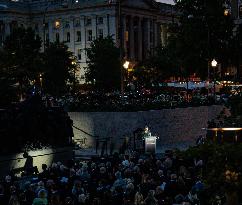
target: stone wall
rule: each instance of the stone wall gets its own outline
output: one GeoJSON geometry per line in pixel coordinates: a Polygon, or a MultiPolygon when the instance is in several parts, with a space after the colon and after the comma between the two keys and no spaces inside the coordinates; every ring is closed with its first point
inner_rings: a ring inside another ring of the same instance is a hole
{"type": "MultiPolygon", "coordinates": [[[[111,137],[113,142],[115,143],[115,147],[118,148],[123,139],[119,139],[125,136],[133,136],[133,131],[139,128],[144,128],[145,124],[150,128],[151,132],[159,137],[157,144],[158,149],[178,147],[182,149],[194,144],[199,135],[205,135],[206,131],[201,129],[207,127],[207,121],[215,118],[222,110],[224,106],[215,105],[213,106],[207,106],[183,108],[171,109],[167,109],[152,111],[128,112],[70,112],[69,115],[73,121],[74,125],[75,126],[92,135],[103,137],[111,137]]],[[[95,142],[94,138],[74,128],[75,139],[82,139],[82,143],[84,144],[84,137],[86,142],[85,146],[90,147],[95,147],[95,142]]]]}

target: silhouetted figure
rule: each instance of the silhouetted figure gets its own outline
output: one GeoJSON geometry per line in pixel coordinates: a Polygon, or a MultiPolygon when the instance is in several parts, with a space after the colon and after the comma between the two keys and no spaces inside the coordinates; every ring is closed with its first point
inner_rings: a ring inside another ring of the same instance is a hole
{"type": "Polygon", "coordinates": [[[34,170],[33,165],[33,157],[31,156],[26,152],[24,152],[23,157],[26,158],[26,163],[25,161],[24,169],[25,175],[28,175],[26,176],[33,174],[34,170]]]}

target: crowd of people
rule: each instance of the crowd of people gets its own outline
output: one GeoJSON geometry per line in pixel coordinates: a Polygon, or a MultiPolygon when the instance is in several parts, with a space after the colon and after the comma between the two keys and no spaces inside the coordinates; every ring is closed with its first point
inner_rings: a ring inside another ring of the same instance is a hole
{"type": "MultiPolygon", "coordinates": [[[[134,111],[141,110],[158,109],[174,107],[194,106],[209,105],[214,104],[214,97],[211,93],[208,97],[207,93],[200,89],[187,91],[181,88],[169,88],[162,90],[150,90],[144,89],[139,91],[135,91],[125,92],[123,98],[119,92],[109,92],[109,93],[98,91],[92,92],[94,91],[79,93],[74,94],[76,95],[67,95],[55,100],[57,104],[65,107],[69,110],[74,111],[134,111]]],[[[217,96],[216,103],[221,103],[225,102],[225,96],[221,95],[217,96]]]]}
{"type": "Polygon", "coordinates": [[[160,157],[153,154],[149,155],[142,155],[136,152],[120,155],[117,152],[112,155],[101,158],[96,158],[86,161],[78,161],[70,160],[66,162],[56,162],[49,166],[42,164],[42,169],[37,173],[30,175],[24,174],[19,178],[10,172],[3,180],[0,184],[0,204],[5,205],[176,205],[174,204],[191,205],[200,204],[201,200],[207,200],[203,197],[204,191],[204,185],[201,178],[201,174],[204,162],[200,159],[195,160],[186,160],[170,151],[160,157]]]}

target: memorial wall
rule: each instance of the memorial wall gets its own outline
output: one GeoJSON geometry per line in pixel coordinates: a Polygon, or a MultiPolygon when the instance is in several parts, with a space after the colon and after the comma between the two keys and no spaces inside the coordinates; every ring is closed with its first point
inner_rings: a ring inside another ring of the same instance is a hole
{"type": "Polygon", "coordinates": [[[102,137],[111,137],[113,143],[117,150],[120,145],[124,137],[132,136],[134,131],[138,128],[143,128],[147,125],[153,135],[157,135],[159,138],[157,141],[158,150],[169,148],[178,147],[182,149],[194,144],[199,135],[205,135],[206,131],[201,129],[207,127],[207,120],[215,119],[224,107],[219,105],[215,105],[213,106],[207,106],[171,109],[166,109],[153,111],[127,112],[72,112],[68,113],[72,120],[75,127],[80,129],[74,129],[75,140],[77,139],[83,147],[87,147],[91,148],[95,147],[95,138],[90,136],[90,135],[102,137]]]}

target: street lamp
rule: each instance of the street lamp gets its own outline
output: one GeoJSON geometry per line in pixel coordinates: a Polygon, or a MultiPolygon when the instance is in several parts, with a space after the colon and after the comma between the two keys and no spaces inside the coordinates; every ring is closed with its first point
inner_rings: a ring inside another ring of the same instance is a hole
{"type": "Polygon", "coordinates": [[[212,67],[216,67],[217,66],[217,62],[214,58],[211,63],[212,67]]]}
{"type": "Polygon", "coordinates": [[[40,89],[40,93],[42,97],[43,87],[43,78],[41,72],[39,75],[40,89]]]}
{"type": "Polygon", "coordinates": [[[216,85],[215,71],[215,67],[217,67],[217,63],[218,64],[216,60],[214,58],[211,63],[211,65],[214,69],[213,80],[214,78],[214,100],[216,103],[216,86],[215,83],[216,85]]]}
{"type": "Polygon", "coordinates": [[[74,76],[73,83],[73,90],[75,93],[76,81],[76,66],[77,64],[75,60],[74,59],[71,63],[73,67],[73,72],[74,76]]]}
{"type": "Polygon", "coordinates": [[[44,28],[43,33],[43,51],[45,51],[46,44],[45,46],[46,42],[46,15],[49,5],[48,6],[48,1],[45,1],[45,5],[46,5],[43,16],[43,30],[44,28]]]}
{"type": "Polygon", "coordinates": [[[119,30],[118,28],[119,34],[119,47],[120,57],[119,55],[120,59],[119,58],[120,62],[120,77],[121,82],[120,86],[121,96],[121,101],[123,105],[124,101],[124,72],[122,63],[123,57],[123,33],[122,29],[123,31],[122,20],[122,10],[121,6],[122,0],[118,0],[118,6],[119,26],[118,24],[119,30]]]}
{"type": "Polygon", "coordinates": [[[125,63],[123,65],[124,68],[126,69],[130,68],[129,67],[130,62],[129,61],[125,61],[125,63]]]}

